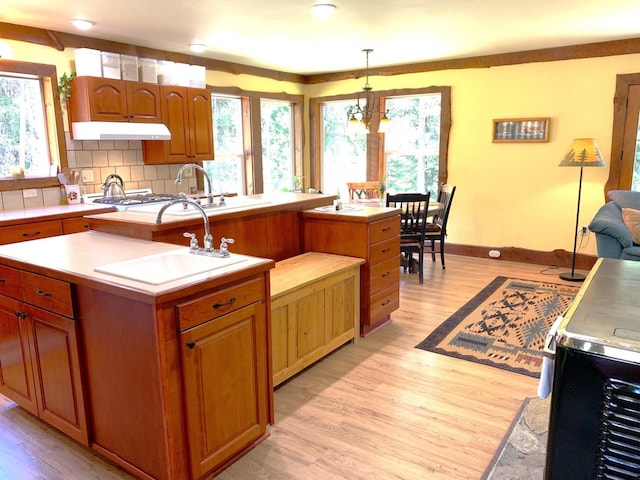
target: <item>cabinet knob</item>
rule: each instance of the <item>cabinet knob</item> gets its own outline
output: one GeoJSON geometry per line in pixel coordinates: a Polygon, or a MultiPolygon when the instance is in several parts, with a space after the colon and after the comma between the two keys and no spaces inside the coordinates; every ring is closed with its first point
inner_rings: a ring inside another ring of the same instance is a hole
{"type": "Polygon", "coordinates": [[[195,347],[196,343],[192,341],[190,341],[186,343],[186,346],[190,349],[196,348],[195,347]]]}

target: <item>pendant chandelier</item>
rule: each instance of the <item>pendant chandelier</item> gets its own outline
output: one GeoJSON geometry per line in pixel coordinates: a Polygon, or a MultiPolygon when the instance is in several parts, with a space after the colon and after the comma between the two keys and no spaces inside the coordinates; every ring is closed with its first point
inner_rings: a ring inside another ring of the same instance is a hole
{"type": "Polygon", "coordinates": [[[356,105],[349,108],[348,115],[348,129],[352,132],[364,132],[369,133],[369,129],[373,115],[380,115],[380,119],[378,129],[378,133],[384,133],[388,130],[389,124],[389,119],[387,116],[388,110],[383,112],[378,110],[375,101],[375,97],[369,84],[369,53],[373,51],[372,49],[362,49],[366,54],[366,81],[362,91],[358,95],[356,105]]]}

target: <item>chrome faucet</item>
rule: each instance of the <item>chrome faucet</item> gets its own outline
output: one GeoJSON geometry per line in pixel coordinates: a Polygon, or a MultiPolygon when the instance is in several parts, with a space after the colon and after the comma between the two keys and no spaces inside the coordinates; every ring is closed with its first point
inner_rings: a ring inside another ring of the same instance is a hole
{"type": "MultiPolygon", "coordinates": [[[[175,182],[178,186],[182,181],[182,175],[184,171],[188,168],[194,168],[201,171],[206,180],[207,185],[208,189],[207,198],[207,205],[213,205],[213,200],[212,185],[211,180],[204,168],[197,164],[191,163],[183,165],[179,170],[175,182]]],[[[224,200],[221,200],[221,204],[223,204],[224,200]]],[[[225,197],[221,197],[222,199],[225,197]]]]}
{"type": "MultiPolygon", "coordinates": [[[[158,213],[155,223],[157,224],[161,224],[161,218],[166,209],[172,205],[182,203],[186,208],[190,205],[194,206],[200,213],[203,218],[205,231],[204,240],[204,252],[213,252],[213,240],[210,229],[210,223],[207,214],[201,206],[196,202],[185,199],[177,199],[168,202],[162,206],[158,213]]],[[[192,241],[190,247],[194,250],[194,244],[192,241]]],[[[195,237],[191,237],[193,241],[195,237]]]]}

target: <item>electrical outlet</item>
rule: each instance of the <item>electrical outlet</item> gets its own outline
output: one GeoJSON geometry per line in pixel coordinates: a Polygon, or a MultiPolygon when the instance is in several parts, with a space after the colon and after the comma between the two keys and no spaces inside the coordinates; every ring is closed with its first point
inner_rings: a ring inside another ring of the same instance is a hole
{"type": "Polygon", "coordinates": [[[588,230],[587,226],[582,226],[581,229],[581,236],[585,236],[588,235],[588,230]]]}
{"type": "Polygon", "coordinates": [[[83,169],[81,172],[81,178],[83,183],[90,183],[94,182],[94,174],[92,169],[83,169]]]}

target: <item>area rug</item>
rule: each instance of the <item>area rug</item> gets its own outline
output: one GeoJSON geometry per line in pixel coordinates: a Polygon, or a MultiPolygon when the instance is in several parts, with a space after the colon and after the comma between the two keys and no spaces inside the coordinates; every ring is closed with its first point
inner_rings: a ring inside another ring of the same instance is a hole
{"type": "Polygon", "coordinates": [[[512,423],[505,437],[481,479],[482,480],[543,480],[544,476],[550,405],[550,397],[544,400],[534,397],[525,400],[522,407],[512,423]]]}
{"type": "Polygon", "coordinates": [[[544,282],[502,277],[498,277],[415,347],[425,350],[492,366],[535,377],[539,377],[543,356],[542,351],[546,335],[556,318],[564,314],[580,287],[544,282]]]}

